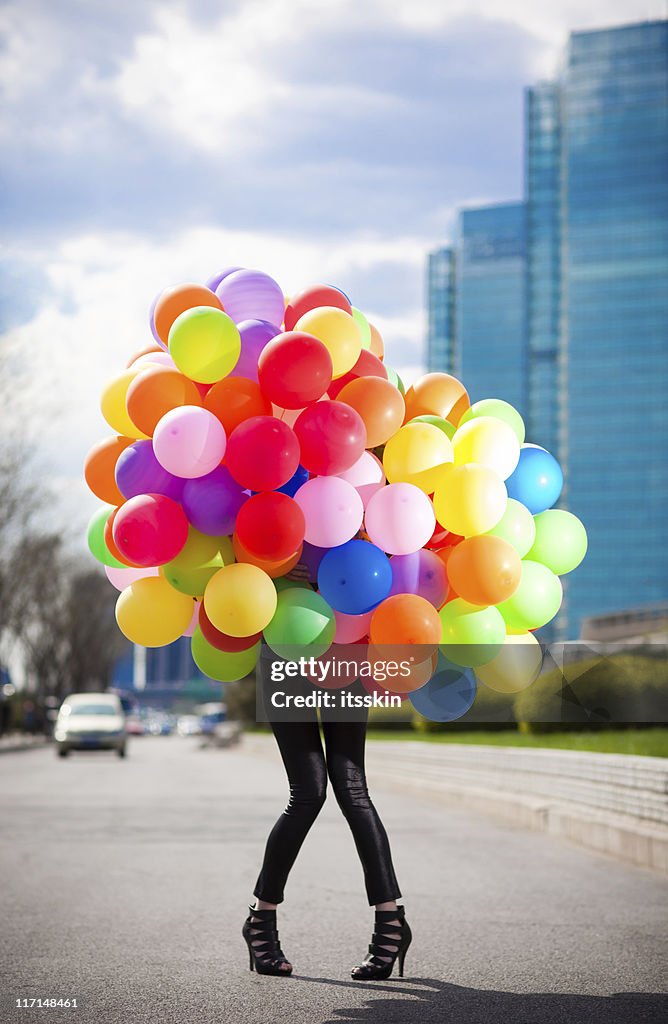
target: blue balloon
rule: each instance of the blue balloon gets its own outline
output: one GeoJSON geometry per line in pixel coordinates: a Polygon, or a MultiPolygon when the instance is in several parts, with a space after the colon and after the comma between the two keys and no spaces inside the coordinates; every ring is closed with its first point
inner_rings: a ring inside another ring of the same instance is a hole
{"type": "Polygon", "coordinates": [[[437,670],[430,680],[422,687],[409,694],[409,699],[416,710],[422,715],[430,720],[442,722],[455,721],[467,713],[474,702],[477,690],[477,682],[472,671],[453,664],[439,654],[437,670]]]}
{"type": "Polygon", "coordinates": [[[548,451],[538,445],[526,444],[521,447],[519,462],[513,473],[506,481],[508,497],[523,503],[534,516],[552,507],[559,498],[563,485],[563,474],[558,462],[548,451]]]}
{"type": "Polygon", "coordinates": [[[342,545],[329,549],[320,562],[317,579],[319,591],[327,602],[336,610],[346,614],[362,614],[371,610],[387,597],[391,588],[393,576],[389,559],[382,550],[370,542],[359,539],[354,539],[342,545]]]}
{"type": "Polygon", "coordinates": [[[276,489],[279,491],[293,498],[298,489],[309,479],[309,472],[300,465],[287,483],[276,489]]]}

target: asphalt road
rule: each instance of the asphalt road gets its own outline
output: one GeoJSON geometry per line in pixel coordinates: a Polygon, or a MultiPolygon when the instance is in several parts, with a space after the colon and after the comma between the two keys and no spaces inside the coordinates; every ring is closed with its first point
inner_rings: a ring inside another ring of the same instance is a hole
{"type": "Polygon", "coordinates": [[[59,762],[50,748],[0,756],[0,925],[1,1021],[131,1022],[226,1022],[332,1024],[336,1022],[484,1024],[642,1024],[667,1020],[666,915],[668,883],[658,876],[553,839],[403,795],[371,788],[388,829],[414,940],[406,959],[406,978],[373,983],[352,982],[348,969],[365,955],[372,922],[351,837],[331,795],[295,867],[279,917],[282,945],[297,969],[291,979],[251,975],[240,931],[267,831],[286,800],[286,786],[279,766],[242,751],[199,750],[194,739],[134,739],[125,763],[110,754],[79,754],[59,762]],[[77,1009],[17,1009],[17,998],[77,998],[77,1009]]]}

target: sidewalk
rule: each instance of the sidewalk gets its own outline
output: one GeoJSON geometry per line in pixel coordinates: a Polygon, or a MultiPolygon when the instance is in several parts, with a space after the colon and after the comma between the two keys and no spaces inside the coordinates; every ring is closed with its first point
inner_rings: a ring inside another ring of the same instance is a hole
{"type": "Polygon", "coordinates": [[[14,732],[0,737],[0,754],[16,752],[22,750],[39,749],[45,746],[50,740],[42,734],[33,735],[24,733],[14,732]]]}
{"type": "MultiPolygon", "coordinates": [[[[499,818],[512,825],[549,833],[638,866],[668,873],[668,759],[550,749],[529,749],[465,744],[375,740],[367,744],[367,766],[372,789],[381,788],[439,801],[499,818]]],[[[243,746],[264,756],[274,756],[272,737],[256,733],[244,735],[243,746]]]]}

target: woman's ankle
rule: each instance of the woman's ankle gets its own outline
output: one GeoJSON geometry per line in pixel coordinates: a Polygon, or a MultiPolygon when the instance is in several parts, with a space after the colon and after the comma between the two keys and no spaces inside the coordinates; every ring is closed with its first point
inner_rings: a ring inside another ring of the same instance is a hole
{"type": "Polygon", "coordinates": [[[255,901],[255,905],[253,909],[258,910],[276,910],[279,904],[277,904],[257,899],[255,901]]]}

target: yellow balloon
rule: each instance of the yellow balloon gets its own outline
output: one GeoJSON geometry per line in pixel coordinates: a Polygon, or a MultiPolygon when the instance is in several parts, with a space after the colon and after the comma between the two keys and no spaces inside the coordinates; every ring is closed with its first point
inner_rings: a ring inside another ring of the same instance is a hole
{"type": "Polygon", "coordinates": [[[454,461],[455,465],[474,463],[487,466],[492,469],[504,480],[510,476],[519,462],[520,445],[514,430],[506,423],[490,416],[474,417],[458,427],[453,438],[454,461]]]}
{"type": "Polygon", "coordinates": [[[277,607],[277,593],[273,581],[262,569],[249,563],[238,562],[219,569],[207,584],[203,597],[205,611],[212,624],[219,630],[231,636],[240,637],[249,636],[263,630],[272,619],[277,607]]]}
{"type": "Polygon", "coordinates": [[[444,528],[455,534],[466,537],[484,533],[493,528],[503,516],[507,502],[507,492],[503,479],[489,467],[477,464],[468,464],[460,466],[442,466],[440,481],[434,493],[434,507],[437,520],[444,528]]]}
{"type": "Polygon", "coordinates": [[[386,443],[383,455],[383,464],[389,483],[404,482],[413,484],[428,494],[433,493],[443,474],[444,466],[453,463],[453,450],[452,443],[446,434],[435,425],[423,422],[412,422],[401,427],[386,443]]]}
{"type": "Polygon", "coordinates": [[[192,619],[194,603],[193,598],[176,590],[161,576],[138,579],[121,592],[116,602],[116,619],[121,632],[132,642],[145,647],[160,647],[171,643],[181,637],[192,619]]]}
{"type": "Polygon", "coordinates": [[[354,318],[344,310],[333,307],[326,306],[313,309],[304,314],[295,325],[294,330],[308,333],[321,340],[330,353],[333,365],[333,378],[339,377],[351,370],[359,358],[362,348],[362,334],[360,328],[354,318]]]}
{"type": "Polygon", "coordinates": [[[129,417],[126,406],[126,397],[129,386],[136,377],[146,369],[146,365],[130,367],[109,381],[103,390],[101,397],[101,411],[105,419],[115,432],[122,435],[138,439],[147,439],[147,435],[140,430],[129,417]]]}
{"type": "Polygon", "coordinates": [[[475,673],[480,681],[495,691],[503,693],[515,693],[525,689],[535,681],[541,671],[543,660],[543,652],[537,639],[533,633],[523,631],[523,633],[507,635],[502,648],[490,662],[475,669],[475,673]]]}

